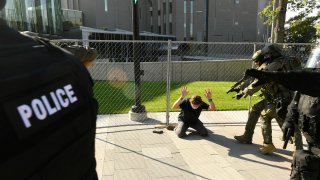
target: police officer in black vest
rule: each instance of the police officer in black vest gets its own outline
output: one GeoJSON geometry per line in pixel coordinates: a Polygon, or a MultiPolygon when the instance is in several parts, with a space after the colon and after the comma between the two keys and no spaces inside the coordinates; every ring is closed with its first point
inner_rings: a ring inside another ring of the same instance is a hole
{"type": "Polygon", "coordinates": [[[283,85],[291,90],[297,90],[292,101],[288,108],[288,111],[285,122],[282,128],[285,136],[288,137],[292,136],[295,128],[299,128],[305,137],[308,144],[308,150],[297,150],[293,158],[291,176],[290,174],[290,179],[295,180],[320,180],[320,47],[316,47],[313,51],[303,71],[291,72],[262,72],[254,70],[247,71],[246,74],[258,78],[262,82],[267,82],[274,81],[283,85]],[[294,127],[297,121],[299,127],[294,127]]]}
{"type": "MultiPolygon", "coordinates": [[[[93,97],[93,82],[87,70],[81,61],[68,52],[61,49],[47,42],[25,36],[7,26],[4,20],[0,20],[0,118],[0,179],[21,180],[19,179],[46,180],[75,180],[82,179],[86,180],[97,179],[95,155],[95,133],[97,109],[97,102],[93,97]]],[[[0,10],[5,6],[5,0],[0,0],[0,10]]]]}
{"type": "MultiPolygon", "coordinates": [[[[291,176],[292,180],[320,180],[320,96],[312,96],[305,94],[301,94],[297,91],[293,100],[288,109],[288,113],[285,122],[283,126],[284,134],[287,135],[287,134],[292,135],[289,130],[293,130],[295,128],[299,128],[305,137],[308,144],[308,150],[297,150],[293,158],[291,176]],[[295,122],[298,122],[299,127],[294,127],[295,122]]],[[[306,70],[315,71],[320,71],[320,48],[316,48],[311,55],[305,67],[306,70]]]]}

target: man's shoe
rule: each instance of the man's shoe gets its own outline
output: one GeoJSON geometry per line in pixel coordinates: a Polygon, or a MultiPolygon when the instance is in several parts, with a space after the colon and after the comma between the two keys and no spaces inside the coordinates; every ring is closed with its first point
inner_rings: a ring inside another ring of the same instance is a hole
{"type": "Polygon", "coordinates": [[[252,144],[252,138],[248,138],[247,136],[243,135],[239,136],[235,136],[233,137],[241,143],[246,144],[252,144]]]}
{"type": "Polygon", "coordinates": [[[265,154],[270,154],[276,151],[276,150],[275,146],[271,143],[272,144],[263,144],[261,148],[260,147],[260,151],[261,153],[267,155],[265,154]]]}

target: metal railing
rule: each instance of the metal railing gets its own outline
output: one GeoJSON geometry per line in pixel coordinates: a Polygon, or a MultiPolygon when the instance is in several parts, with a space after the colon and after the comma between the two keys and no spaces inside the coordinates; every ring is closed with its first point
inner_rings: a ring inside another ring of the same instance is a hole
{"type": "MultiPolygon", "coordinates": [[[[114,41],[92,40],[87,41],[79,40],[53,40],[52,42],[59,46],[65,43],[69,45],[76,44],[88,45],[93,48],[97,49],[98,55],[96,62],[89,68],[89,70],[95,82],[94,91],[96,97],[99,103],[99,114],[109,114],[128,113],[134,104],[135,89],[134,58],[138,57],[141,69],[139,76],[141,77],[141,102],[145,106],[148,113],[153,112],[166,112],[166,120],[169,121],[170,112],[173,111],[169,108],[179,95],[179,90],[181,86],[191,86],[190,94],[197,94],[202,95],[205,88],[212,88],[214,97],[218,110],[233,110],[248,109],[248,100],[228,102],[224,99],[226,90],[236,81],[241,78],[245,70],[252,67],[251,56],[257,50],[262,48],[265,44],[261,43],[211,43],[189,42],[163,41],[114,41]]],[[[298,58],[304,63],[315,44],[278,44],[282,47],[284,55],[294,56],[298,58]]],[[[233,98],[231,95],[226,98],[233,98]]]]}

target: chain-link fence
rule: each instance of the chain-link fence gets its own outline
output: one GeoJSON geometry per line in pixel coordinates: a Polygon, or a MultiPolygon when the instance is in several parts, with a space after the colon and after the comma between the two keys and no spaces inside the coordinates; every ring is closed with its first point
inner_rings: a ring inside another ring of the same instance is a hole
{"type": "MultiPolygon", "coordinates": [[[[265,43],[211,43],[158,41],[106,41],[57,40],[52,41],[59,46],[64,43],[69,45],[74,44],[80,44],[87,45],[98,50],[98,56],[96,61],[89,69],[93,79],[95,81],[94,92],[99,104],[99,114],[114,114],[127,113],[131,110],[133,106],[140,103],[145,106],[147,112],[172,112],[171,105],[180,97],[180,86],[187,86],[189,90],[189,95],[198,94],[203,96],[204,90],[208,88],[212,90],[213,94],[213,98],[218,110],[241,110],[248,109],[249,99],[236,100],[232,98],[235,94],[233,93],[226,94],[226,92],[234,83],[242,77],[245,70],[253,66],[251,59],[253,53],[263,47],[265,43]]],[[[316,44],[281,44],[284,55],[294,56],[305,62],[311,50],[316,44]]],[[[257,96],[252,99],[252,104],[260,98],[257,96]]]]}

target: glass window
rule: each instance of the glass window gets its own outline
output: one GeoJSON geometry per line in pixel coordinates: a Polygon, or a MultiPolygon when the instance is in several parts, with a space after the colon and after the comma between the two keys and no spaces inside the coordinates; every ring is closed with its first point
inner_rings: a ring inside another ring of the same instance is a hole
{"type": "Polygon", "coordinates": [[[190,0],[190,37],[193,37],[193,7],[194,5],[193,0],[190,0]]]}
{"type": "Polygon", "coordinates": [[[104,0],[105,12],[108,12],[108,0],[104,0]]]}
{"type": "Polygon", "coordinates": [[[187,6],[187,2],[188,1],[184,0],[184,38],[185,40],[187,35],[186,34],[186,14],[187,16],[186,12],[187,6]]]}

